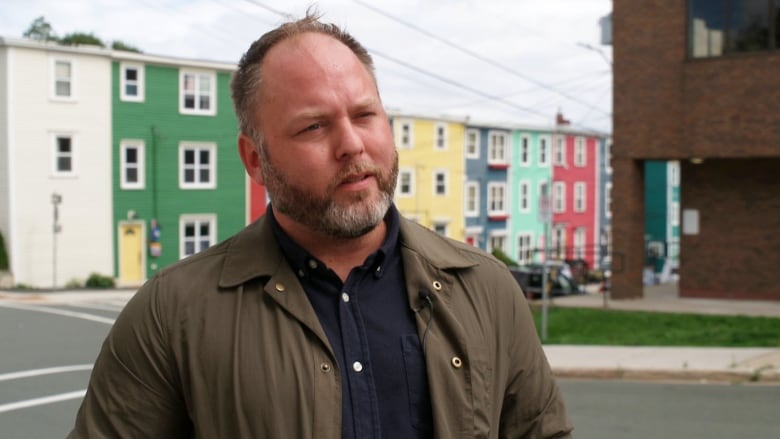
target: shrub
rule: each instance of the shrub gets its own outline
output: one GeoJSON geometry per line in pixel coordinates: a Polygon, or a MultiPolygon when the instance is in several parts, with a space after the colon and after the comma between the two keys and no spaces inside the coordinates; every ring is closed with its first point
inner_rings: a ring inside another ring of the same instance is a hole
{"type": "Polygon", "coordinates": [[[66,283],[65,287],[69,289],[81,288],[82,284],[79,280],[74,278],[70,280],[66,283]]]}
{"type": "Polygon", "coordinates": [[[6,250],[3,236],[1,231],[0,233],[0,271],[8,270],[9,266],[8,256],[6,250]]]}
{"type": "Polygon", "coordinates": [[[91,273],[86,281],[85,286],[88,288],[115,288],[115,283],[113,277],[107,276],[102,275],[97,273],[91,273]]]}
{"type": "Polygon", "coordinates": [[[493,256],[494,256],[498,259],[503,262],[509,267],[517,267],[518,263],[505,254],[501,249],[494,249],[492,252],[493,256]]]}

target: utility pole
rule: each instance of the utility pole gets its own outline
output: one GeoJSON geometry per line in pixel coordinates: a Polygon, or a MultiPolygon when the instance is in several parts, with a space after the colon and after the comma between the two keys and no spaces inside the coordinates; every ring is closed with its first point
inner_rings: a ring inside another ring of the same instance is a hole
{"type": "Polygon", "coordinates": [[[59,223],[59,216],[58,207],[62,200],[62,195],[55,192],[51,196],[51,201],[53,208],[53,226],[52,230],[53,234],[52,247],[52,288],[56,290],[57,284],[57,236],[62,229],[59,223]]]}

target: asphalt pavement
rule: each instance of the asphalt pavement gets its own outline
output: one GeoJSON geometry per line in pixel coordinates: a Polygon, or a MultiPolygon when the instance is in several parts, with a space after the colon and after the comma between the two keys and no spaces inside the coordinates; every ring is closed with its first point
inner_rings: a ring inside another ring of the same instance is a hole
{"type": "MultiPolygon", "coordinates": [[[[754,382],[780,384],[780,348],[682,347],[545,345],[544,348],[551,366],[557,376],[568,378],[595,378],[685,381],[754,382]]],[[[612,300],[600,293],[592,292],[581,295],[554,298],[552,305],[562,307],[570,306],[645,311],[694,313],[717,315],[742,315],[780,318],[780,302],[678,298],[676,284],[646,286],[642,299],[612,300]]],[[[134,293],[133,289],[38,292],[0,291],[0,301],[35,304],[77,303],[103,299],[107,297],[129,299],[134,293]]]]}

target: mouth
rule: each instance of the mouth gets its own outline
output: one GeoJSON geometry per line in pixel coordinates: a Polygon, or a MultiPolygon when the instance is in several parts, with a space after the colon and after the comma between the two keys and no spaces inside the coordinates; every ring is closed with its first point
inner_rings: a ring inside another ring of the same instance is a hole
{"type": "Polygon", "coordinates": [[[365,173],[351,174],[340,180],[340,185],[347,185],[359,183],[372,177],[374,174],[367,172],[363,172],[365,173]]]}

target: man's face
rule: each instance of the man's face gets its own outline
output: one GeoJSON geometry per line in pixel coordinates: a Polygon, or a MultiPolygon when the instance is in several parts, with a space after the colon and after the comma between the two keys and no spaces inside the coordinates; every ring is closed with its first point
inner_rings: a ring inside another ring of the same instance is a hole
{"type": "Polygon", "coordinates": [[[314,33],[307,33],[279,43],[265,57],[257,120],[264,135],[264,153],[261,157],[262,178],[273,204],[275,212],[313,231],[337,238],[354,238],[373,230],[382,220],[392,200],[398,171],[398,161],[388,120],[381,103],[373,78],[350,50],[332,37],[314,33]]]}

